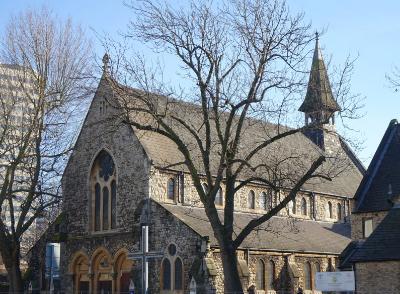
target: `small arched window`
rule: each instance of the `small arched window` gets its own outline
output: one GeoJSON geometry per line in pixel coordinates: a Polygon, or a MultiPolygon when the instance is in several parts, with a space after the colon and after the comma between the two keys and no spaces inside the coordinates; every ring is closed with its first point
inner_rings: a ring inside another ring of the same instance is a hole
{"type": "Polygon", "coordinates": [[[171,200],[175,200],[175,193],[176,189],[175,180],[174,178],[170,178],[168,181],[167,196],[167,198],[171,200]]]}
{"type": "Polygon", "coordinates": [[[174,282],[174,289],[177,290],[183,290],[183,265],[182,261],[178,256],[175,261],[174,282]]]}
{"type": "Polygon", "coordinates": [[[274,290],[275,271],[275,265],[273,261],[271,259],[268,263],[267,274],[267,284],[268,290],[274,290]]]}
{"type": "Polygon", "coordinates": [[[92,230],[97,231],[115,229],[116,227],[116,201],[117,193],[116,174],[116,170],[113,159],[107,152],[103,150],[98,155],[95,160],[91,169],[90,185],[91,185],[91,221],[91,226],[92,230]]]}
{"type": "Polygon", "coordinates": [[[301,201],[301,212],[303,216],[306,216],[307,214],[307,202],[305,198],[303,197],[301,201]]]}
{"type": "Polygon", "coordinates": [[[296,199],[292,200],[291,205],[292,205],[291,210],[293,215],[294,214],[295,216],[296,212],[296,200],[294,200],[296,199]]]}
{"type": "Polygon", "coordinates": [[[266,192],[262,192],[260,195],[259,204],[261,209],[268,210],[269,206],[268,196],[266,192]]]}
{"type": "Polygon", "coordinates": [[[220,186],[219,189],[215,197],[215,205],[217,205],[222,206],[223,204],[223,194],[222,189],[220,186]]]}
{"type": "Polygon", "coordinates": [[[170,290],[171,288],[171,265],[169,259],[165,258],[162,262],[162,289],[165,290],[170,290]]]}
{"type": "Polygon", "coordinates": [[[328,218],[331,218],[329,219],[333,218],[332,205],[332,204],[329,200],[327,208],[327,214],[328,218]]]}
{"type": "Polygon", "coordinates": [[[338,221],[341,221],[342,219],[342,208],[340,203],[338,203],[337,206],[337,217],[338,221]]]}
{"type": "Polygon", "coordinates": [[[265,265],[263,261],[262,260],[258,260],[256,266],[256,286],[258,290],[265,290],[265,265]]]}
{"type": "Polygon", "coordinates": [[[311,277],[311,264],[308,262],[307,261],[304,265],[304,286],[306,290],[311,290],[311,284],[312,286],[311,277]]]}
{"type": "Polygon", "coordinates": [[[248,195],[248,208],[251,209],[255,209],[255,194],[253,190],[250,190],[249,194],[248,195]]]}

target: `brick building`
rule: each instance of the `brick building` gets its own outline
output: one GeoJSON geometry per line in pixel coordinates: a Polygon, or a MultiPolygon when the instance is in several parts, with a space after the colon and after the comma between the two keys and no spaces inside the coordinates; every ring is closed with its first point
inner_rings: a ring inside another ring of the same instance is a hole
{"type": "MultiPolygon", "coordinates": [[[[136,129],[128,125],[116,123],[119,108],[113,107],[114,99],[117,94],[110,85],[106,63],[105,70],[63,176],[63,216],[65,223],[67,238],[61,245],[62,289],[68,293],[79,293],[105,291],[116,293],[127,291],[131,280],[140,288],[140,267],[138,262],[128,259],[128,253],[139,251],[140,237],[140,218],[145,199],[150,199],[150,250],[163,252],[164,257],[150,262],[150,290],[154,293],[187,293],[191,283],[200,294],[205,291],[223,293],[223,274],[219,248],[190,177],[184,167],[178,164],[182,158],[175,144],[167,138],[157,134],[136,129]]],[[[245,289],[254,285],[259,293],[292,293],[300,286],[308,293],[314,293],[314,275],[316,271],[336,270],[338,254],[350,243],[350,225],[347,220],[353,205],[353,196],[365,170],[348,147],[335,132],[334,113],[340,109],[333,97],[325,67],[317,40],[306,98],[300,109],[305,115],[306,124],[318,121],[327,121],[323,128],[287,137],[277,148],[275,153],[295,152],[299,160],[324,152],[334,158],[340,157],[346,166],[331,181],[316,179],[307,183],[291,204],[249,236],[238,249],[238,263],[242,284],[245,289]]],[[[254,182],[240,189],[235,200],[235,225],[240,229],[253,218],[265,213],[280,201],[286,190],[284,185],[274,194],[265,184],[254,182]]],[[[267,132],[276,132],[277,126],[262,121],[249,119],[245,121],[247,130],[242,141],[251,146],[267,132]]],[[[175,100],[171,107],[174,113],[193,125],[199,124],[197,116],[199,109],[196,105],[175,100]]],[[[222,186],[214,204],[222,216],[224,204],[224,187],[222,186]]],[[[269,160],[270,154],[263,154],[256,158],[257,163],[269,160]]],[[[190,144],[190,140],[184,132],[179,135],[190,144]]],[[[328,159],[324,167],[332,166],[332,162],[328,159]]],[[[154,96],[162,105],[163,97],[154,96]]]]}
{"type": "Polygon", "coordinates": [[[355,270],[356,290],[359,294],[380,293],[398,293],[400,288],[399,278],[400,270],[400,257],[399,252],[400,232],[399,228],[400,216],[399,204],[400,186],[399,172],[397,170],[400,165],[400,128],[397,120],[392,120],[389,125],[362,181],[356,193],[355,200],[355,209],[351,216],[352,242],[341,256],[341,267],[355,270]]]}

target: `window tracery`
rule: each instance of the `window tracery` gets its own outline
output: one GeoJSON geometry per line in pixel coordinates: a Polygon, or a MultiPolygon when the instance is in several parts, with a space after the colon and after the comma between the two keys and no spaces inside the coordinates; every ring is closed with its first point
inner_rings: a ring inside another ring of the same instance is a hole
{"type": "Polygon", "coordinates": [[[91,220],[92,225],[91,227],[93,231],[105,231],[117,228],[116,227],[116,199],[117,195],[116,172],[114,162],[110,154],[103,150],[99,153],[94,162],[91,171],[91,189],[92,193],[91,210],[92,219],[91,220]]]}

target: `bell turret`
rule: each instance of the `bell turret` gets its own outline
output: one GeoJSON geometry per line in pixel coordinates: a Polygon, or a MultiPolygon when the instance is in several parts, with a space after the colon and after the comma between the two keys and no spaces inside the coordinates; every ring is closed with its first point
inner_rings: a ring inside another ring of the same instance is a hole
{"type": "Polygon", "coordinates": [[[327,72],[320,47],[319,46],[319,36],[316,32],[316,41],[312,64],[309,79],[307,91],[305,98],[299,109],[299,110],[305,114],[305,126],[311,125],[311,128],[305,131],[305,135],[321,148],[325,150],[326,144],[326,132],[335,132],[335,112],[340,111],[341,109],[333,95],[327,72]],[[312,127],[313,124],[316,127],[312,127]]]}

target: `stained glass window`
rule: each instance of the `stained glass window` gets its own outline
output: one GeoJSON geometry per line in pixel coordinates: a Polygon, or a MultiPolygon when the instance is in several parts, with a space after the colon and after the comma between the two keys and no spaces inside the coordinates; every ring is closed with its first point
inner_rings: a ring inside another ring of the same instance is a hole
{"type": "Polygon", "coordinates": [[[165,258],[162,263],[162,289],[165,290],[170,290],[171,288],[171,266],[170,261],[166,258],[165,258]]]}
{"type": "Polygon", "coordinates": [[[95,230],[98,231],[100,230],[100,201],[101,195],[100,186],[97,182],[96,184],[95,187],[95,206],[94,210],[95,214],[95,230]]]}
{"type": "Polygon", "coordinates": [[[107,230],[116,228],[116,199],[117,195],[116,176],[115,166],[111,155],[104,151],[101,151],[95,160],[92,168],[91,177],[92,184],[94,188],[94,194],[92,197],[92,211],[92,227],[94,231],[107,230]]]}
{"type": "Polygon", "coordinates": [[[103,230],[105,230],[109,229],[109,215],[108,211],[109,207],[109,191],[107,187],[104,187],[103,190],[103,230]]]}
{"type": "Polygon", "coordinates": [[[183,266],[182,262],[180,258],[177,258],[175,261],[175,278],[174,289],[177,290],[183,290],[183,266]]]}

